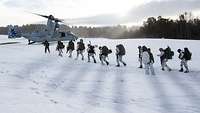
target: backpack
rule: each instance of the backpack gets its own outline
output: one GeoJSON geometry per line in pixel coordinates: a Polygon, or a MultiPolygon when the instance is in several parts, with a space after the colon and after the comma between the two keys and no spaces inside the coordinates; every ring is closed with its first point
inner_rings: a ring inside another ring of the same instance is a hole
{"type": "Polygon", "coordinates": [[[102,49],[102,54],[108,54],[109,52],[109,48],[108,50],[107,46],[103,46],[102,49]]]}
{"type": "Polygon", "coordinates": [[[188,51],[189,52],[185,52],[184,55],[185,60],[191,60],[192,54],[192,53],[188,51]]]}
{"type": "Polygon", "coordinates": [[[89,48],[88,54],[89,53],[95,53],[94,47],[95,49],[95,47],[91,45],[89,48]]]}
{"type": "Polygon", "coordinates": [[[81,50],[84,50],[85,48],[85,47],[84,43],[80,42],[77,44],[79,44],[79,48],[77,49],[81,50]]]}
{"type": "Polygon", "coordinates": [[[116,46],[119,50],[118,56],[119,55],[125,55],[126,52],[124,46],[121,44],[120,44],[116,46]]]}
{"type": "Polygon", "coordinates": [[[69,42],[68,45],[67,49],[70,50],[68,49],[74,50],[74,43],[73,42],[69,42]]]}
{"type": "Polygon", "coordinates": [[[172,59],[173,55],[174,57],[174,52],[172,51],[171,50],[169,47],[164,50],[164,54],[166,59],[172,59]]]}
{"type": "Polygon", "coordinates": [[[65,45],[62,43],[61,42],[60,48],[63,49],[65,48],[65,45]]]}
{"type": "Polygon", "coordinates": [[[149,53],[150,63],[154,63],[154,58],[152,53],[150,51],[149,53]]]}

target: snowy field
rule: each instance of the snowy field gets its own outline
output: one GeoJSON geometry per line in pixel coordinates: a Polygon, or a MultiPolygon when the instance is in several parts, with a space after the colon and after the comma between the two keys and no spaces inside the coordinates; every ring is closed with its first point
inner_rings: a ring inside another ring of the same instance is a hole
{"type": "MultiPolygon", "coordinates": [[[[98,62],[97,64],[89,63],[86,61],[76,60],[68,58],[66,54],[62,57],[58,57],[58,53],[55,49],[56,44],[50,44],[51,54],[44,54],[44,49],[43,45],[37,44],[31,45],[27,45],[27,40],[23,39],[17,39],[11,40],[7,39],[7,36],[0,36],[0,112],[3,113],[200,113],[200,50],[200,41],[193,41],[158,39],[143,39],[121,40],[97,39],[83,39],[87,44],[89,40],[96,45],[108,45],[115,53],[115,45],[119,43],[124,44],[128,54],[123,58],[127,64],[127,67],[115,67],[115,54],[113,53],[109,56],[110,66],[103,66],[98,62]],[[144,70],[137,68],[139,65],[137,57],[138,57],[137,45],[145,45],[151,48],[155,58],[155,64],[154,64],[156,76],[144,75],[144,70]],[[156,56],[160,52],[157,50],[161,47],[165,48],[168,44],[175,53],[174,59],[169,61],[169,66],[173,69],[172,72],[161,71],[160,64],[160,59],[156,56]],[[193,54],[192,59],[189,63],[190,70],[191,72],[187,74],[178,72],[180,63],[176,49],[188,47],[193,54]],[[6,42],[17,42],[11,44],[6,42]]],[[[96,57],[98,60],[98,55],[96,57]]]]}

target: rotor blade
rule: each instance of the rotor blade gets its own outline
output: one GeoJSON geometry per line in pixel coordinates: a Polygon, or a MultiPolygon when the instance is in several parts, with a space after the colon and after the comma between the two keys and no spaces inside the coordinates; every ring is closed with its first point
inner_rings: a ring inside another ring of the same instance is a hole
{"type": "MultiPolygon", "coordinates": [[[[50,19],[58,22],[64,22],[64,19],[60,19],[52,17],[54,18],[50,19]]],[[[32,14],[43,17],[49,19],[49,16],[39,14],[35,13],[32,13],[32,14]]]]}
{"type": "Polygon", "coordinates": [[[58,22],[64,22],[64,19],[53,18],[55,19],[52,19],[58,22]]]}
{"type": "Polygon", "coordinates": [[[45,18],[49,18],[49,16],[39,14],[35,13],[31,13],[38,16],[40,16],[45,18]]]}

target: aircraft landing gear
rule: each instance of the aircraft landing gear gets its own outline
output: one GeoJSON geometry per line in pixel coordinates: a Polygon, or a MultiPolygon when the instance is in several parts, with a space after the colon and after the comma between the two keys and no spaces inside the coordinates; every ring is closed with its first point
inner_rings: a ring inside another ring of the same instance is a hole
{"type": "Polygon", "coordinates": [[[29,39],[28,41],[28,45],[35,43],[35,41],[32,41],[32,43],[29,39]]]}

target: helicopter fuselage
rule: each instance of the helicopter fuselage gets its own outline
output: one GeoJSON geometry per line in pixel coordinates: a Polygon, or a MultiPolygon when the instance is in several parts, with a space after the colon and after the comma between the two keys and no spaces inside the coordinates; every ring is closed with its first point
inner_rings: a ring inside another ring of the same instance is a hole
{"type": "Polygon", "coordinates": [[[48,34],[50,33],[43,31],[45,32],[35,32],[22,34],[23,37],[31,41],[36,42],[44,42],[45,40],[50,41],[65,41],[76,40],[79,38],[72,33],[70,32],[59,32],[57,31],[52,34],[48,34]]]}

